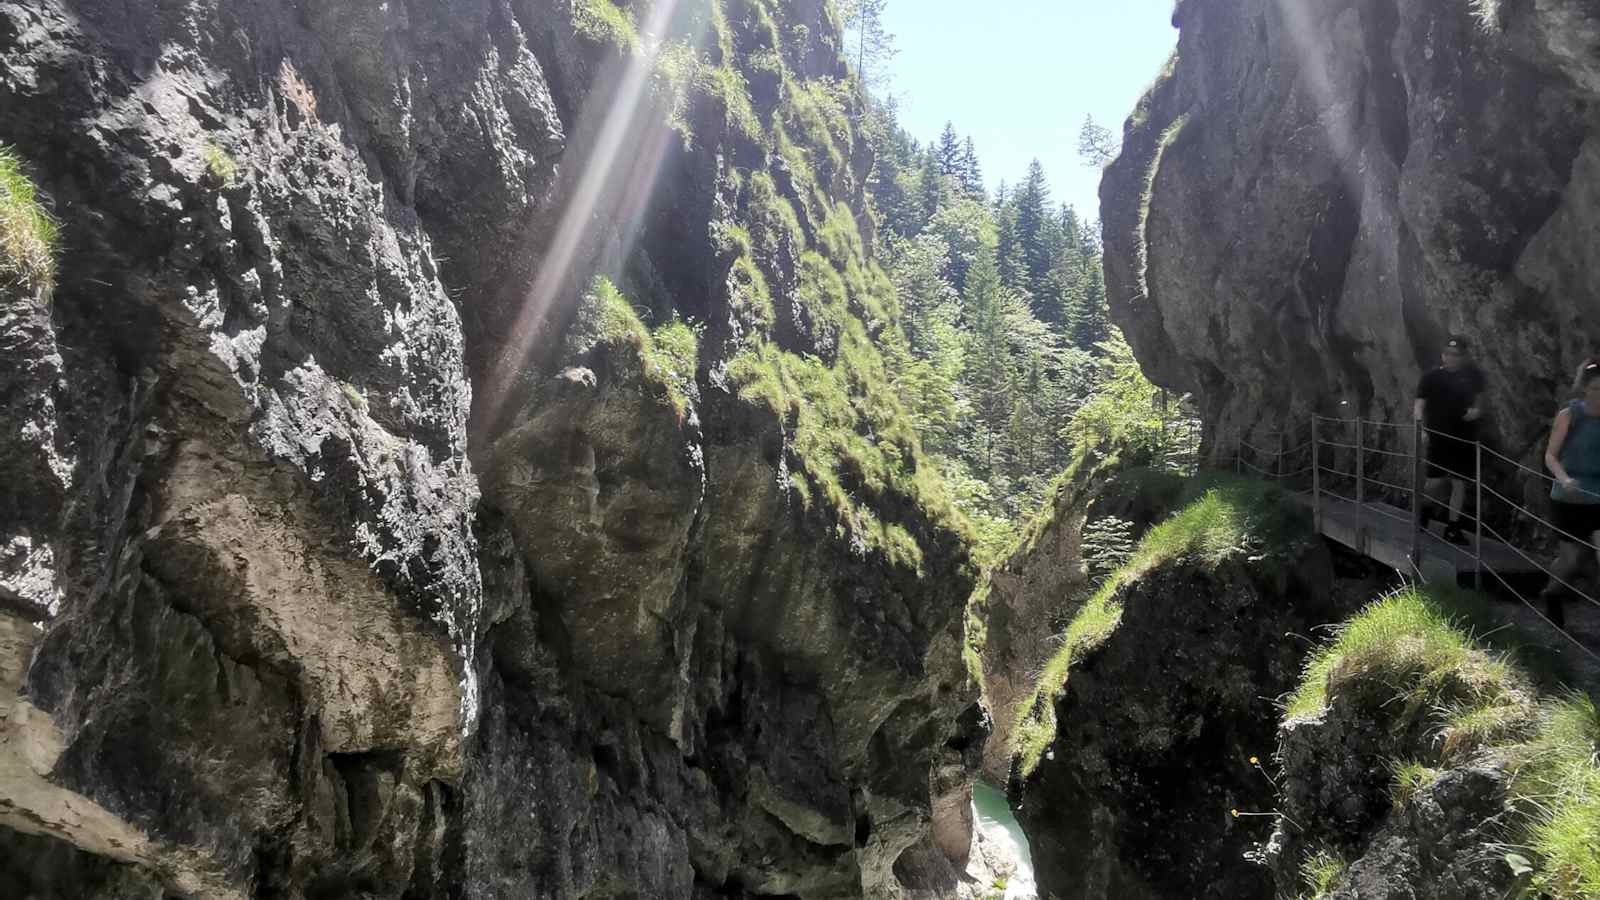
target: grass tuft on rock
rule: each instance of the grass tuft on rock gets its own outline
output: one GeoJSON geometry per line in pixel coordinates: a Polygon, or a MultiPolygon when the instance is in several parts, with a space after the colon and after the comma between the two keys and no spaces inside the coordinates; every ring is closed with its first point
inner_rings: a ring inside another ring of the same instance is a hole
{"type": "Polygon", "coordinates": [[[1011,748],[1024,777],[1031,775],[1056,734],[1055,705],[1066,689],[1071,667],[1083,655],[1104,643],[1120,625],[1123,609],[1117,595],[1158,567],[1183,559],[1211,568],[1236,555],[1248,554],[1264,561],[1283,552],[1305,529],[1296,524],[1301,518],[1279,491],[1272,486],[1241,479],[1219,479],[1172,517],[1151,529],[1141,540],[1128,560],[1111,574],[1076,612],[1061,636],[1061,646],[1043,668],[1031,698],[1020,705],[1011,748]]]}
{"type": "Polygon", "coordinates": [[[664,402],[672,407],[681,424],[687,415],[690,394],[695,381],[698,362],[699,329],[675,317],[653,331],[646,326],[630,301],[605,277],[596,277],[583,299],[568,342],[580,354],[598,344],[632,351],[647,381],[661,388],[664,402]]]}
{"type": "Polygon", "coordinates": [[[1529,719],[1532,691],[1529,680],[1503,658],[1478,646],[1471,633],[1470,615],[1450,609],[1450,596],[1407,588],[1379,599],[1339,627],[1334,641],[1309,657],[1301,684],[1284,705],[1286,720],[1311,719],[1326,709],[1329,692],[1358,679],[1386,685],[1393,691],[1395,700],[1447,711],[1443,736],[1448,749],[1475,743],[1488,732],[1501,733],[1529,719]]]}
{"type": "Polygon", "coordinates": [[[1414,760],[1394,765],[1394,781],[1391,791],[1391,798],[1394,808],[1399,809],[1405,807],[1422,791],[1431,785],[1440,775],[1439,769],[1414,760]]]}
{"type": "Polygon", "coordinates": [[[1300,900],[1319,900],[1331,894],[1338,881],[1344,874],[1348,864],[1340,857],[1330,850],[1323,848],[1309,855],[1302,863],[1300,869],[1301,882],[1306,891],[1300,895],[1300,900]]]}
{"type": "Polygon", "coordinates": [[[1468,4],[1481,29],[1486,32],[1493,32],[1499,29],[1501,0],[1468,0],[1468,4]]]}
{"type": "Polygon", "coordinates": [[[23,170],[20,159],[10,147],[0,144],[0,287],[40,293],[47,299],[55,284],[55,254],[59,235],[56,222],[39,200],[36,187],[23,170]]]}
{"type": "Polygon", "coordinates": [[[1554,900],[1600,897],[1600,716],[1591,697],[1582,695],[1539,701],[1531,678],[1518,662],[1474,635],[1475,610],[1459,607],[1459,594],[1403,589],[1373,603],[1341,626],[1334,640],[1310,658],[1302,684],[1285,706],[1286,721],[1311,719],[1327,708],[1329,697],[1357,683],[1377,693],[1367,700],[1401,714],[1431,715],[1439,765],[1413,761],[1397,764],[1392,797],[1398,807],[1410,801],[1452,763],[1489,760],[1504,764],[1510,774],[1508,802],[1516,814],[1509,818],[1508,846],[1531,862],[1531,893],[1554,900]]]}
{"type": "Polygon", "coordinates": [[[1516,806],[1524,812],[1525,844],[1537,860],[1531,883],[1542,895],[1561,900],[1600,897],[1600,714],[1591,697],[1576,695],[1545,705],[1534,737],[1516,754],[1520,760],[1512,782],[1516,806]]]}

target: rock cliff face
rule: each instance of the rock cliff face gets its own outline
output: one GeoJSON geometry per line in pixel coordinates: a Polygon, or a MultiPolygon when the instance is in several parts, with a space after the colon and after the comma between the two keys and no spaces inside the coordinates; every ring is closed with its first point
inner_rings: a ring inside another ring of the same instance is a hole
{"type": "Polygon", "coordinates": [[[872,337],[897,324],[870,249],[861,190],[871,160],[855,134],[835,23],[820,0],[611,4],[605,0],[26,1],[0,3],[0,141],[14,147],[60,225],[55,285],[0,282],[0,895],[43,897],[827,897],[892,894],[901,853],[932,840],[930,782],[953,791],[949,769],[974,740],[955,720],[975,699],[960,664],[962,608],[973,581],[962,539],[885,385],[872,337]]]}
{"type": "Polygon", "coordinates": [[[1058,637],[1077,606],[1095,586],[1085,558],[1083,536],[1086,525],[1113,518],[1131,525],[1129,540],[1135,540],[1169,513],[1181,495],[1184,479],[1176,473],[1085,458],[1057,481],[1048,507],[1040,511],[1009,558],[996,565],[974,599],[973,612],[984,624],[982,653],[984,700],[995,723],[983,755],[983,775],[994,784],[1005,784],[1010,775],[1012,734],[1019,705],[1027,700],[1039,671],[1058,647],[1058,637]]]}
{"type": "Polygon", "coordinates": [[[1600,10],[1584,0],[1338,0],[1331,2],[1182,0],[1173,17],[1182,32],[1174,61],[1126,124],[1122,154],[1108,168],[1101,190],[1109,302],[1148,374],[1162,385],[1199,392],[1213,446],[1230,451],[1241,434],[1306,424],[1309,412],[1403,419],[1420,369],[1433,365],[1446,333],[1464,332],[1480,346],[1497,438],[1519,453],[1532,448],[1578,364],[1600,339],[1592,291],[1600,276],[1592,246],[1600,220],[1600,10]]]}
{"type": "Polygon", "coordinates": [[[1030,841],[1040,895],[1064,898],[1273,897],[1269,873],[1243,859],[1261,837],[1256,820],[1230,814],[1271,809],[1275,787],[1250,758],[1265,759],[1275,745],[1276,698],[1298,681],[1304,647],[1288,634],[1307,634],[1314,626],[1341,618],[1328,552],[1283,505],[1231,487],[1195,503],[1151,533],[1131,564],[1072,614],[1060,642],[1067,652],[1064,667],[1046,666],[1025,731],[1049,723],[1048,742],[1030,749],[1036,738],[1020,734],[1010,798],[1030,841]]]}

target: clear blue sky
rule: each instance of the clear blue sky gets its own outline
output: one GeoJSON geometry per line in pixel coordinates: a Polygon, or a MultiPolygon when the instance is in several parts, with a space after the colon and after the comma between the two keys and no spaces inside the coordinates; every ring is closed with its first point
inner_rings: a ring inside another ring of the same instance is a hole
{"type": "Polygon", "coordinates": [[[1098,219],[1098,170],[1085,166],[1077,154],[1078,133],[1086,113],[1120,137],[1122,122],[1165,63],[1178,35],[1170,24],[1172,0],[906,0],[889,0],[884,17],[898,52],[889,67],[903,127],[924,143],[937,137],[948,119],[960,134],[972,136],[991,191],[1002,181],[1017,184],[1033,157],[1041,159],[1056,202],[1071,202],[1085,218],[1098,219]]]}

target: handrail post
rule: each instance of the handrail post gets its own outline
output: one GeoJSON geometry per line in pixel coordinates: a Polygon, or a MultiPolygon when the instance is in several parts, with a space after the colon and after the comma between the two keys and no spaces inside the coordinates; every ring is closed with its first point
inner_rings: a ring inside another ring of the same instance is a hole
{"type": "Polygon", "coordinates": [[[1242,459],[1245,444],[1243,440],[1243,430],[1241,428],[1237,436],[1236,445],[1236,475],[1241,476],[1243,468],[1242,459]]]}
{"type": "Polygon", "coordinates": [[[1366,554],[1368,549],[1363,526],[1365,500],[1364,489],[1364,421],[1359,415],[1356,419],[1355,463],[1356,475],[1356,536],[1357,552],[1366,554]]]}
{"type": "Polygon", "coordinates": [[[1413,469],[1412,478],[1412,516],[1411,557],[1413,565],[1420,574],[1421,518],[1423,498],[1422,494],[1424,485],[1423,472],[1423,465],[1421,457],[1423,434],[1423,425],[1421,420],[1414,420],[1412,452],[1413,469]]]}
{"type": "Polygon", "coordinates": [[[1314,527],[1320,535],[1323,523],[1320,496],[1320,460],[1318,420],[1314,412],[1311,419],[1311,430],[1313,489],[1313,511],[1314,527]]]}
{"type": "Polygon", "coordinates": [[[1475,441],[1475,489],[1476,495],[1474,503],[1475,535],[1474,551],[1475,555],[1474,582],[1474,590],[1482,592],[1483,552],[1483,494],[1482,445],[1481,438],[1475,441]]]}
{"type": "Polygon", "coordinates": [[[1277,451],[1276,480],[1280,486],[1284,480],[1285,465],[1284,461],[1285,453],[1285,432],[1280,428],[1278,435],[1278,447],[1277,451]]]}

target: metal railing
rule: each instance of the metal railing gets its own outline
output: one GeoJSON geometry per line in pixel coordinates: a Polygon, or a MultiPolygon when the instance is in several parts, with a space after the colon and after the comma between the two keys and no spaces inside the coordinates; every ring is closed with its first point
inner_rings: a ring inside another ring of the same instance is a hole
{"type": "MultiPolygon", "coordinates": [[[[1315,528],[1323,531],[1326,500],[1337,499],[1353,507],[1356,550],[1370,546],[1370,524],[1384,517],[1409,525],[1409,574],[1423,581],[1423,503],[1448,504],[1426,494],[1428,466],[1423,454],[1424,440],[1454,440],[1471,446],[1473,473],[1458,472],[1435,464],[1431,467],[1466,483],[1473,496],[1471,542],[1460,550],[1473,560],[1473,589],[1483,590],[1485,573],[1586,655],[1600,660],[1599,655],[1556,624],[1495,567],[1484,551],[1485,537],[1507,548],[1530,567],[1564,587],[1573,596],[1600,609],[1600,600],[1581,590],[1485,520],[1485,498],[1490,497],[1507,508],[1512,522],[1523,524],[1531,530],[1544,529],[1597,554],[1600,550],[1587,536],[1572,535],[1489,484],[1484,477],[1486,460],[1551,485],[1555,479],[1477,441],[1428,428],[1419,422],[1409,424],[1312,415],[1309,439],[1293,444],[1294,435],[1283,432],[1266,435],[1277,447],[1265,449],[1239,438],[1235,454],[1235,470],[1285,484],[1310,473],[1310,484],[1299,491],[1310,496],[1315,528]],[[1369,458],[1390,461],[1387,469],[1379,465],[1379,474],[1404,464],[1410,467],[1409,486],[1389,481],[1368,471],[1369,458]],[[1372,501],[1369,489],[1381,497],[1407,497],[1406,517],[1372,501]],[[1338,492],[1327,483],[1329,477],[1350,483],[1353,496],[1338,492]],[[1340,456],[1348,457],[1353,470],[1339,468],[1340,456]],[[1309,449],[1309,462],[1299,466],[1300,455],[1309,449]]],[[[1519,530],[1502,522],[1506,532],[1519,530]]]]}

